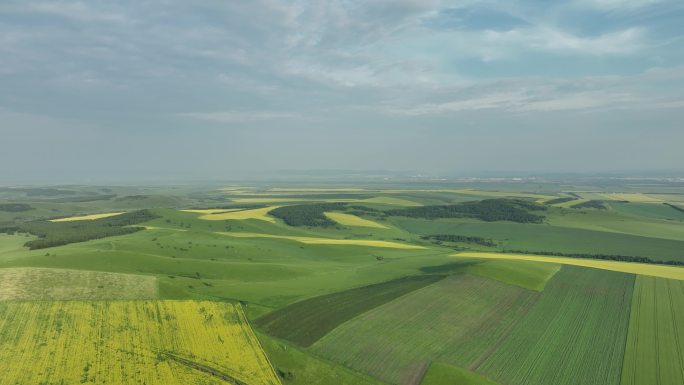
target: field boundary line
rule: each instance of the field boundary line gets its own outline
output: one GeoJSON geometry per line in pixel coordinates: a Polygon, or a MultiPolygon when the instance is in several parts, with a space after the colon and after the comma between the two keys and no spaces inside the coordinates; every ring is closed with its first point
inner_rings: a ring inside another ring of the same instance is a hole
{"type": "Polygon", "coordinates": [[[250,338],[253,339],[260,350],[263,354],[265,359],[268,364],[275,379],[280,383],[279,377],[276,371],[274,366],[260,342],[256,334],[252,328],[251,324],[245,314],[242,304],[238,303],[236,307],[238,315],[243,322],[249,327],[250,338]]]}

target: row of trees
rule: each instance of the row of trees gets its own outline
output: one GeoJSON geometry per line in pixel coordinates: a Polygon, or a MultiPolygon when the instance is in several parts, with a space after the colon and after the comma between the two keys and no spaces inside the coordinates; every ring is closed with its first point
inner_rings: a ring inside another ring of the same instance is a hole
{"type": "Polygon", "coordinates": [[[434,240],[440,242],[465,243],[471,243],[480,245],[484,246],[493,247],[497,245],[493,240],[477,236],[469,236],[449,234],[437,234],[433,235],[428,235],[420,237],[425,240],[434,240]]]}
{"type": "Polygon", "coordinates": [[[649,257],[641,256],[616,255],[606,254],[573,253],[552,252],[546,251],[507,250],[505,250],[504,253],[527,254],[531,254],[553,256],[571,257],[576,258],[592,259],[607,260],[628,262],[632,262],[652,264],[658,264],[669,265],[684,266],[684,261],[669,261],[655,260],[649,257]]]}
{"type": "Polygon", "coordinates": [[[489,199],[480,201],[465,202],[453,205],[439,205],[415,207],[401,209],[397,209],[386,211],[386,215],[412,217],[429,219],[446,218],[462,218],[464,217],[475,218],[485,221],[511,221],[521,223],[542,223],[544,219],[543,216],[530,213],[530,211],[542,211],[547,209],[545,206],[523,200],[509,199],[489,199]]]}

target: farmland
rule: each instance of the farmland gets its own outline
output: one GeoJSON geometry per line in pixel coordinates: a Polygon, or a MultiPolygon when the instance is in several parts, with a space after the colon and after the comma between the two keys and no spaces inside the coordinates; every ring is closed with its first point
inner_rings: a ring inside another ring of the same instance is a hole
{"type": "Polygon", "coordinates": [[[67,222],[76,221],[89,220],[93,220],[111,217],[123,214],[123,212],[115,212],[111,213],[106,213],[94,214],[79,216],[67,217],[65,218],[53,219],[49,221],[53,222],[67,222]]]}
{"type": "Polygon", "coordinates": [[[537,302],[493,352],[477,369],[489,377],[512,384],[619,384],[629,319],[634,275],[568,266],[564,266],[549,283],[537,302]]]}
{"type": "Polygon", "coordinates": [[[684,383],[684,362],[682,354],[684,350],[684,337],[682,327],[684,323],[684,282],[650,277],[640,276],[635,283],[634,295],[632,301],[632,314],[630,321],[621,385],[651,384],[658,385],[671,385],[684,383]]]}
{"type": "Polygon", "coordinates": [[[347,291],[305,300],[271,313],[257,320],[257,324],[272,335],[289,340],[301,346],[309,346],[339,325],[384,303],[444,278],[440,276],[423,276],[419,277],[400,279],[353,289],[347,291]]]}
{"type": "Polygon", "coordinates": [[[0,337],[3,348],[0,352],[0,384],[41,383],[185,384],[189,383],[222,384],[275,385],[280,383],[255,336],[251,331],[239,306],[209,302],[168,301],[160,302],[139,301],[87,302],[42,302],[0,303],[2,318],[0,337]]]}
{"type": "Polygon", "coordinates": [[[340,326],[313,345],[313,350],[327,358],[382,379],[390,383],[411,384],[422,377],[430,362],[434,360],[465,367],[478,362],[492,344],[504,335],[507,330],[536,300],[536,293],[493,281],[465,275],[455,275],[376,308],[340,326]],[[403,340],[408,342],[397,344],[392,341],[403,340]]]}
{"type": "Polygon", "coordinates": [[[467,383],[482,384],[672,384],[682,382],[682,300],[684,229],[681,212],[663,203],[680,204],[681,197],[672,188],[642,192],[625,187],[615,194],[633,199],[627,204],[599,185],[584,192],[565,191],[560,186],[520,185],[493,183],[473,186],[351,185],[258,185],[150,187],[109,187],[65,186],[42,189],[0,189],[0,229],[0,335],[11,348],[1,354],[0,371],[9,368],[10,383],[126,383],[271,383],[287,385],[402,385],[467,383]],[[604,208],[572,206],[582,201],[600,201],[604,208]],[[22,364],[5,364],[10,354],[22,364]],[[239,355],[250,363],[227,359],[239,355]],[[78,359],[55,366],[68,356],[78,359]],[[101,218],[98,213],[122,213],[101,218]],[[40,370],[25,370],[29,362],[40,370]]]}

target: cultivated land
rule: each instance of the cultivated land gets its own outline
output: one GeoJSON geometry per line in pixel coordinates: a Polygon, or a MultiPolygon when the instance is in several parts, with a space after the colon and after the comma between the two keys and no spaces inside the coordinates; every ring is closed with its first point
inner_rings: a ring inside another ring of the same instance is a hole
{"type": "Polygon", "coordinates": [[[52,222],[67,222],[76,221],[89,220],[93,220],[111,217],[123,214],[123,212],[116,212],[112,213],[104,213],[87,215],[70,217],[55,219],[49,220],[52,222]]]}
{"type": "Polygon", "coordinates": [[[437,361],[465,367],[477,364],[487,352],[534,303],[537,293],[494,281],[466,275],[457,274],[376,308],[343,324],[314,344],[313,350],[329,359],[377,377],[389,383],[413,384],[420,380],[431,362],[437,361]]]}
{"type": "Polygon", "coordinates": [[[332,212],[328,212],[324,214],[332,220],[342,225],[347,226],[369,227],[372,228],[387,228],[387,226],[381,224],[373,221],[361,218],[357,216],[343,213],[332,212]]]}
{"type": "Polygon", "coordinates": [[[596,269],[585,269],[572,266],[565,266],[549,283],[537,302],[477,369],[491,378],[511,384],[619,384],[626,340],[634,278],[631,274],[608,272],[596,269]]]}
{"type": "Polygon", "coordinates": [[[454,256],[461,258],[475,258],[520,261],[529,261],[578,266],[642,275],[680,280],[684,280],[684,267],[648,264],[628,262],[598,260],[596,259],[586,259],[562,257],[554,257],[535,255],[509,254],[474,252],[458,253],[454,256]]]}
{"type": "Polygon", "coordinates": [[[596,180],[589,178],[559,182],[547,180],[521,181],[490,180],[458,182],[251,184],[203,186],[61,186],[0,188],[0,347],[0,384],[120,383],[143,384],[267,384],[299,385],[480,384],[606,384],[625,385],[684,383],[684,287],[684,184],[670,181],[596,180]]]}
{"type": "Polygon", "coordinates": [[[632,303],[632,308],[621,385],[651,384],[658,385],[671,385],[684,383],[684,360],[682,354],[684,348],[684,282],[679,281],[640,276],[636,281],[632,303]]]}
{"type": "Polygon", "coordinates": [[[217,384],[275,385],[280,383],[256,337],[252,332],[239,306],[211,302],[167,301],[58,302],[34,302],[0,303],[0,341],[3,347],[0,351],[0,384],[70,384],[85,383],[108,384],[186,384],[190,383],[217,384]]]}

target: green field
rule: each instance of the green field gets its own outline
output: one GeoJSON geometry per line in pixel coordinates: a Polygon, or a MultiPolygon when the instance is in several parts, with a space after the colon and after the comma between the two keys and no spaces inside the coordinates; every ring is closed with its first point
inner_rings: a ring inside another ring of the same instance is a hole
{"type": "Polygon", "coordinates": [[[628,337],[623,368],[621,385],[653,384],[658,385],[672,385],[684,383],[684,360],[682,354],[684,350],[684,282],[650,277],[640,276],[635,283],[628,337]]]}
{"type": "Polygon", "coordinates": [[[510,384],[619,384],[630,315],[630,308],[634,279],[634,275],[568,266],[564,266],[548,284],[538,301],[481,365],[477,366],[477,371],[497,380],[510,384]]]}
{"type": "Polygon", "coordinates": [[[465,367],[476,365],[488,351],[527,310],[537,299],[538,293],[494,281],[463,274],[457,274],[374,309],[338,327],[313,345],[313,351],[329,359],[392,383],[411,384],[420,379],[431,362],[438,361],[465,367]]]}
{"type": "Polygon", "coordinates": [[[486,262],[474,264],[466,268],[467,272],[473,275],[497,280],[502,282],[536,291],[542,291],[548,282],[560,269],[560,264],[545,263],[525,262],[502,260],[495,260],[486,262]]]}
{"type": "Polygon", "coordinates": [[[499,385],[499,384],[487,378],[462,368],[440,363],[433,363],[430,366],[424,377],[420,383],[420,385],[452,385],[456,384],[471,385],[499,385]]]}
{"type": "Polygon", "coordinates": [[[444,278],[436,274],[404,278],[309,299],[296,303],[268,314],[258,319],[256,324],[268,333],[274,336],[285,339],[305,347],[309,346],[341,324],[380,305],[444,278]]]}

